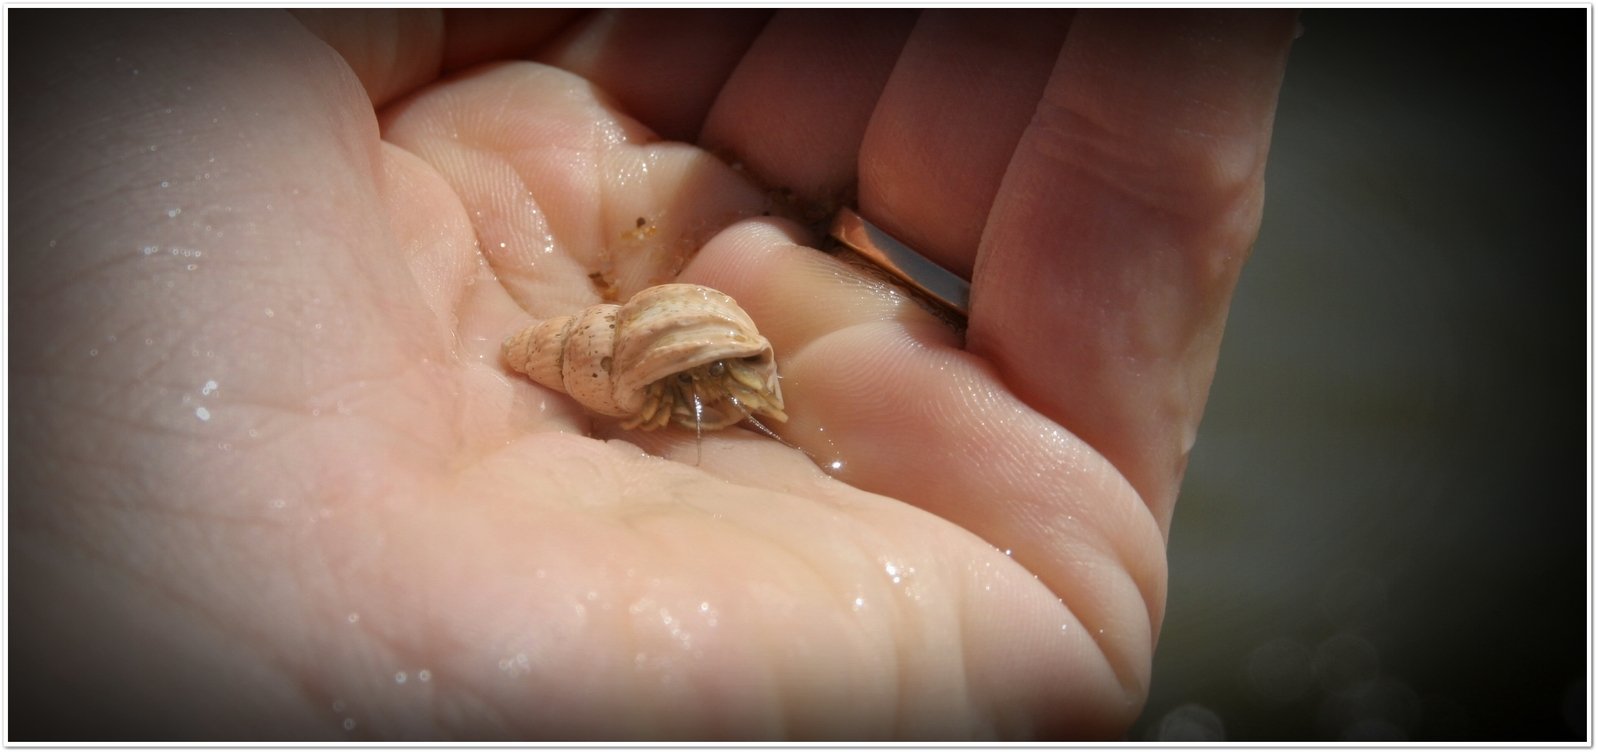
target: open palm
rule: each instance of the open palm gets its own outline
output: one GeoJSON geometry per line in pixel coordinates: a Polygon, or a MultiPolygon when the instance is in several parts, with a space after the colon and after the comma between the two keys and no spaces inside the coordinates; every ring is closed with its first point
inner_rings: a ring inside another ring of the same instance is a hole
{"type": "Polygon", "coordinates": [[[1209,382],[1230,292],[1258,222],[1260,176],[1291,19],[1269,16],[854,14],[846,26],[820,13],[609,13],[574,21],[556,38],[546,15],[229,14],[18,15],[39,63],[16,84],[12,253],[12,662],[36,715],[12,712],[13,737],[408,738],[942,738],[1118,735],[1140,709],[1164,596],[1164,533],[1209,382]],[[776,347],[790,420],[778,430],[802,452],[747,430],[632,432],[506,370],[499,340],[524,324],[671,279],[711,285],[737,298],[776,347]],[[855,198],[863,212],[975,282],[969,331],[959,334],[894,288],[809,247],[820,240],[793,217],[855,198]],[[531,48],[540,61],[470,65],[531,48]]]}

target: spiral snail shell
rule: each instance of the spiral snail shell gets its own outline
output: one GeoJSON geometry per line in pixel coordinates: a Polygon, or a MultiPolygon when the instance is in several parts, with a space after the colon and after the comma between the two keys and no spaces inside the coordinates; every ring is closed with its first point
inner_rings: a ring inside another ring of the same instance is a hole
{"type": "Polygon", "coordinates": [[[732,297],[708,287],[686,284],[666,284],[643,289],[623,304],[596,304],[572,316],[554,317],[531,325],[504,340],[501,351],[509,366],[541,385],[566,393],[593,413],[624,418],[623,428],[653,430],[673,420],[687,428],[720,429],[756,413],[780,421],[786,421],[772,346],[732,297]]]}

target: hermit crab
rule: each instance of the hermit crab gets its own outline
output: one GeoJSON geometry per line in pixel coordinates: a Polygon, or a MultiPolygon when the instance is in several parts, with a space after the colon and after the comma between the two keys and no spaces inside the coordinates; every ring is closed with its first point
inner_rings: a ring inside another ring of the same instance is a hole
{"type": "Polygon", "coordinates": [[[501,347],[506,364],[541,385],[566,393],[595,414],[624,418],[622,428],[652,430],[672,422],[698,430],[721,429],[758,414],[779,421],[786,421],[772,346],[758,331],[754,323],[730,296],[708,287],[688,284],[665,284],[644,289],[622,304],[596,304],[574,315],[542,320],[506,338],[501,347]]]}

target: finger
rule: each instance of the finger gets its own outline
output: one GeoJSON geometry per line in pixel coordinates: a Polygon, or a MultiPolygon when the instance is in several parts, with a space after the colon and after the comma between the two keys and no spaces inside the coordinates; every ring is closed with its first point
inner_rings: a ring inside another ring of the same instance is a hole
{"type": "Polygon", "coordinates": [[[733,220],[761,212],[765,198],[737,173],[690,145],[657,142],[648,128],[617,112],[591,84],[558,69],[526,62],[487,69],[420,96],[385,120],[386,138],[432,164],[459,195],[470,216],[484,257],[516,301],[537,318],[565,314],[600,300],[623,300],[639,289],[673,279],[692,250],[733,220]]]}
{"type": "Polygon", "coordinates": [[[871,112],[915,18],[911,13],[897,10],[849,11],[786,10],[772,18],[734,71],[708,114],[699,144],[737,161],[768,186],[790,189],[805,201],[836,205],[853,192],[860,146],[871,112]]]}
{"type": "MultiPolygon", "coordinates": [[[[737,298],[776,347],[790,420],[780,430],[835,476],[860,488],[904,500],[955,523],[1009,553],[1061,598],[1080,649],[1101,657],[1097,668],[1124,690],[1118,703],[1141,697],[1164,597],[1164,557],[1159,530],[1130,487],[1088,445],[1009,395],[986,364],[957,348],[956,334],[894,289],[872,282],[823,254],[795,245],[799,232],[786,223],[763,219],[734,226],[710,243],[685,271],[684,279],[718,287],[737,298]]],[[[1128,708],[1095,710],[1124,722],[1128,708]]]]}
{"type": "Polygon", "coordinates": [[[337,9],[303,8],[290,11],[304,26],[338,52],[360,80],[374,106],[381,106],[437,78],[440,71],[460,68],[490,60],[510,58],[529,52],[550,39],[575,17],[575,10],[512,10],[454,9],[448,11],[400,9],[337,9]]]}
{"type": "Polygon", "coordinates": [[[541,51],[535,59],[569,70],[591,81],[616,98],[623,109],[666,138],[685,142],[696,139],[712,102],[737,63],[771,15],[769,10],[697,10],[609,9],[590,14],[541,51]]]}
{"type": "Polygon", "coordinates": [[[446,34],[442,59],[443,70],[454,70],[492,60],[523,58],[539,48],[586,14],[578,10],[543,8],[452,8],[444,11],[446,34]]]}
{"type": "Polygon", "coordinates": [[[1017,142],[1031,117],[1069,27],[1070,11],[969,11],[929,10],[921,15],[873,112],[861,146],[859,165],[859,203],[864,214],[885,230],[968,280],[988,213],[1017,142]]]}
{"type": "Polygon", "coordinates": [[[435,10],[372,10],[303,8],[289,11],[309,30],[338,52],[360,80],[374,106],[378,106],[435,78],[439,70],[444,44],[443,15],[435,10]]]}
{"type": "Polygon", "coordinates": [[[1021,399],[1087,440],[1127,476],[1165,528],[1208,393],[1231,292],[1259,225],[1264,165],[1276,97],[1294,24],[1292,13],[1087,11],[1078,14],[1035,117],[1019,144],[994,204],[976,263],[968,341],[970,351],[992,360],[1021,399]]]}

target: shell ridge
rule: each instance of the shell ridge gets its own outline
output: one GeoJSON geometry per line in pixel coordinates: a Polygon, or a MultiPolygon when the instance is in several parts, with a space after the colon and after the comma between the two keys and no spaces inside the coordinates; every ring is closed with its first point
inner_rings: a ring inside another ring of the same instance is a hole
{"type": "Polygon", "coordinates": [[[624,304],[595,304],[572,316],[551,318],[534,324],[503,342],[504,357],[511,367],[545,386],[562,391],[594,413],[629,419],[623,427],[650,430],[671,422],[691,428],[718,429],[738,422],[754,412],[785,421],[773,349],[768,339],[760,335],[751,317],[729,296],[713,289],[687,284],[667,284],[641,290],[624,304]]]}

